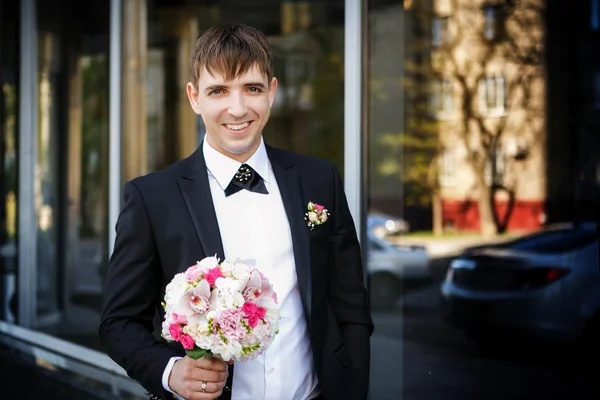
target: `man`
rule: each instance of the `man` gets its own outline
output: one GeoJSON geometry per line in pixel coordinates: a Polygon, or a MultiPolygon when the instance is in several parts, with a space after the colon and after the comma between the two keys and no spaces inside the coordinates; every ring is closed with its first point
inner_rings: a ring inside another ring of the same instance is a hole
{"type": "Polygon", "coordinates": [[[207,131],[205,140],[191,156],[163,170],[128,182],[124,189],[124,207],[117,222],[115,247],[108,268],[100,333],[101,341],[108,354],[148,390],[153,398],[170,398],[176,395],[189,400],[218,398],[240,400],[365,399],[368,390],[370,349],[369,340],[373,327],[368,307],[359,246],[339,174],[331,163],[273,148],[264,144],[261,133],[268,120],[277,87],[271,51],[264,34],[243,24],[210,29],[198,39],[191,56],[191,80],[186,89],[192,109],[203,118],[207,131]],[[220,258],[241,258],[253,264],[270,278],[278,295],[280,311],[279,334],[269,349],[255,360],[229,366],[218,360],[194,360],[186,356],[180,344],[164,342],[159,336],[165,287],[175,275],[201,259],[215,254],[220,258]],[[304,219],[310,201],[326,206],[330,214],[326,222],[311,228],[304,219]],[[247,173],[251,177],[246,186],[234,178],[247,173]]]}

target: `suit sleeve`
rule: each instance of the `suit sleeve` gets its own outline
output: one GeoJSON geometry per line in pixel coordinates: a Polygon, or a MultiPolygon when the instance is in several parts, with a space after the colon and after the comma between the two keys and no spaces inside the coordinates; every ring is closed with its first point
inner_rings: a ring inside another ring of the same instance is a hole
{"type": "Polygon", "coordinates": [[[331,213],[332,231],[331,236],[334,260],[330,274],[329,283],[329,294],[332,307],[341,331],[353,365],[359,374],[353,384],[358,385],[357,390],[367,390],[370,361],[370,347],[369,338],[373,330],[373,326],[368,303],[368,295],[364,282],[361,252],[354,223],[350,213],[341,178],[333,166],[335,201],[334,207],[331,213]]]}
{"type": "Polygon", "coordinates": [[[138,188],[134,182],[128,182],[124,189],[124,205],[116,225],[116,237],[114,250],[109,262],[104,290],[102,316],[99,330],[101,343],[109,356],[126,370],[129,376],[137,381],[148,390],[163,396],[167,393],[162,386],[162,374],[170,358],[179,354],[153,335],[153,318],[160,302],[161,268],[145,204],[138,188]]]}

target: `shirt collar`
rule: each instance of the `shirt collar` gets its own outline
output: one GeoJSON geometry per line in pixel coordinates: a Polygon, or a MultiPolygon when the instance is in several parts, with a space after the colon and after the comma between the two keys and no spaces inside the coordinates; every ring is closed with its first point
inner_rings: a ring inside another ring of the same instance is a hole
{"type": "MultiPolygon", "coordinates": [[[[243,164],[215,150],[205,139],[203,142],[203,153],[207,168],[217,181],[224,191],[227,188],[238,169],[243,164]]],[[[268,157],[262,136],[261,141],[259,146],[255,152],[245,163],[250,166],[264,179],[267,184],[269,180],[269,174],[268,157]]]]}

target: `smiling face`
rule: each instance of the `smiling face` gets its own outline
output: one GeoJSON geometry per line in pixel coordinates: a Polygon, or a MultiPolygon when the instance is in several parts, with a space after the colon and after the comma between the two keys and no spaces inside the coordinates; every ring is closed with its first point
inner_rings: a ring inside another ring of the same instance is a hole
{"type": "Polygon", "coordinates": [[[201,69],[197,84],[188,83],[187,92],[190,103],[194,111],[202,117],[207,130],[206,139],[209,145],[221,153],[240,162],[244,162],[248,160],[260,145],[263,129],[269,118],[277,86],[277,81],[275,77],[269,82],[266,74],[255,64],[245,72],[240,74],[233,79],[227,80],[224,75],[214,70],[212,74],[205,68],[201,69]]]}

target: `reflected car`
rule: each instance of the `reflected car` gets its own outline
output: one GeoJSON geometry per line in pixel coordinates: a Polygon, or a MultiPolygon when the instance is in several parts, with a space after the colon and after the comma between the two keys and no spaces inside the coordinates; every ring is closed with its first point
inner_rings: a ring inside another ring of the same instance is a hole
{"type": "Polygon", "coordinates": [[[446,322],[465,331],[468,335],[482,343],[499,332],[515,334],[548,341],[577,342],[600,334],[600,272],[598,266],[598,237],[593,223],[555,225],[543,230],[502,244],[479,247],[464,253],[451,261],[444,280],[441,285],[441,300],[446,322]]]}
{"type": "Polygon", "coordinates": [[[367,236],[367,270],[370,282],[371,305],[377,309],[388,309],[393,307],[407,290],[418,288],[433,282],[431,272],[429,267],[430,259],[425,247],[419,246],[406,246],[398,244],[384,238],[376,236],[373,232],[369,232],[367,236]]]}
{"type": "Polygon", "coordinates": [[[375,212],[372,212],[367,214],[367,229],[372,232],[377,236],[381,237],[398,235],[409,231],[409,224],[404,220],[397,217],[375,212]]]}

